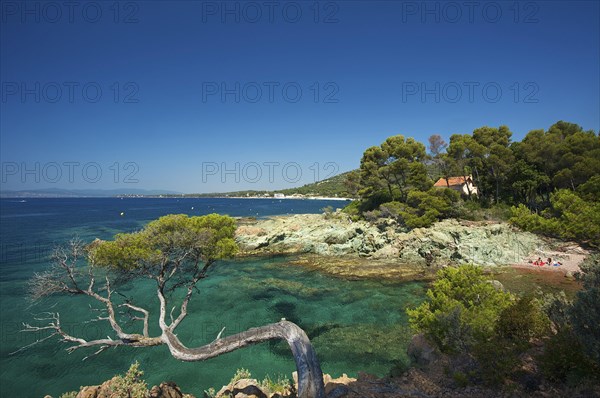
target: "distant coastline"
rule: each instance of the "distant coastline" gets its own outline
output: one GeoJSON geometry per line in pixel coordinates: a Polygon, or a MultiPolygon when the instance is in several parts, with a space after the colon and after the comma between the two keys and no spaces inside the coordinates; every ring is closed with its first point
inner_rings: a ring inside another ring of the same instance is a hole
{"type": "Polygon", "coordinates": [[[90,198],[102,198],[106,199],[111,198],[141,198],[164,199],[259,199],[282,200],[312,200],[335,201],[339,201],[343,202],[356,200],[355,198],[343,197],[311,196],[234,196],[223,194],[112,194],[108,195],[94,194],[74,194],[44,193],[40,192],[36,193],[28,192],[16,193],[4,193],[0,194],[0,199],[58,199],[79,198],[83,199],[90,198]]]}
{"type": "Polygon", "coordinates": [[[248,190],[230,191],[226,192],[188,193],[159,189],[137,189],[129,188],[107,189],[76,189],[54,188],[11,190],[0,190],[0,198],[99,198],[120,197],[125,198],[129,197],[142,198],[229,198],[244,199],[248,198],[255,199],[300,199],[323,200],[352,201],[355,194],[347,189],[346,182],[350,172],[345,172],[329,178],[299,187],[282,189],[248,190]]]}
{"type": "Polygon", "coordinates": [[[276,196],[278,197],[270,196],[231,196],[223,194],[208,195],[206,194],[201,194],[197,195],[118,195],[115,197],[132,198],[162,198],[169,199],[167,198],[190,199],[206,198],[219,199],[250,199],[283,200],[313,200],[336,201],[351,201],[356,200],[355,198],[343,197],[312,196],[276,196]]]}

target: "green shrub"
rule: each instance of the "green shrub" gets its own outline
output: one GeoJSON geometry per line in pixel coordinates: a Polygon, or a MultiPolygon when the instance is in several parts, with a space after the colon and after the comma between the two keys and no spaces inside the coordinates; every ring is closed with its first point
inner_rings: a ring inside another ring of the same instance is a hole
{"type": "Polygon", "coordinates": [[[407,202],[407,207],[399,213],[399,217],[408,228],[412,229],[422,227],[429,227],[435,222],[446,217],[450,214],[452,208],[452,204],[458,201],[459,197],[458,193],[449,189],[432,189],[428,191],[419,191],[413,190],[408,193],[407,202]]]}
{"type": "Polygon", "coordinates": [[[352,221],[356,221],[360,220],[361,216],[361,209],[360,211],[361,201],[359,200],[354,200],[347,205],[343,208],[342,209],[342,213],[344,213],[348,215],[352,221]]]}
{"type": "Polygon", "coordinates": [[[544,312],[541,303],[534,297],[530,295],[520,297],[514,301],[500,312],[495,325],[495,333],[491,338],[478,341],[473,348],[473,356],[479,365],[479,374],[484,383],[491,385],[502,385],[506,379],[512,376],[517,369],[520,362],[519,355],[530,347],[530,339],[535,338],[540,338],[547,335],[550,330],[550,321],[544,312]]]}
{"type": "Polygon", "coordinates": [[[578,187],[577,190],[578,194],[585,200],[590,201],[600,201],[600,175],[596,175],[591,177],[588,181],[578,187]]]}
{"type": "Polygon", "coordinates": [[[517,207],[513,207],[510,222],[527,231],[565,239],[572,239],[587,243],[595,247],[600,247],[600,202],[586,201],[570,190],[563,189],[557,191],[550,196],[551,207],[545,210],[541,215],[532,213],[527,207],[521,204],[517,207]]]}
{"type": "Polygon", "coordinates": [[[148,386],[142,378],[144,372],[139,369],[139,364],[137,361],[131,365],[125,375],[120,375],[114,378],[111,384],[111,390],[120,397],[135,398],[146,398],[148,391],[148,386]]]}
{"type": "Polygon", "coordinates": [[[531,212],[524,204],[519,204],[518,206],[512,208],[512,215],[510,219],[510,222],[522,229],[530,232],[552,236],[559,236],[560,227],[557,220],[546,218],[531,212]]]}
{"type": "Polygon", "coordinates": [[[547,298],[545,308],[558,333],[546,341],[544,353],[539,357],[540,367],[545,376],[550,380],[558,382],[565,382],[570,385],[574,386],[590,380],[600,381],[600,332],[598,328],[600,321],[600,270],[600,255],[596,253],[587,257],[580,266],[582,273],[578,274],[578,278],[583,282],[583,290],[577,293],[576,299],[571,303],[563,295],[547,298]]]}
{"type": "Polygon", "coordinates": [[[366,196],[363,195],[363,198],[357,201],[353,202],[358,209],[361,214],[367,211],[378,209],[381,204],[392,201],[393,197],[386,191],[379,191],[366,196]]]}
{"type": "Polygon", "coordinates": [[[427,293],[427,300],[415,309],[407,311],[411,326],[417,331],[422,332],[444,352],[465,352],[478,342],[487,340],[495,334],[495,323],[502,311],[510,305],[512,298],[512,294],[497,290],[487,280],[483,275],[481,268],[473,265],[464,265],[457,268],[451,267],[444,268],[438,272],[437,279],[427,293]]]}
{"type": "Polygon", "coordinates": [[[578,292],[570,312],[570,320],[572,324],[574,333],[578,336],[588,356],[600,365],[600,258],[600,254],[596,253],[587,257],[586,259],[580,266],[583,272],[577,276],[583,283],[584,290],[578,292]]]}
{"type": "Polygon", "coordinates": [[[486,220],[499,221],[508,221],[512,215],[511,206],[501,203],[497,203],[484,210],[483,218],[486,220]]]}
{"type": "Polygon", "coordinates": [[[62,394],[59,398],[76,398],[76,397],[78,393],[77,391],[70,391],[72,392],[67,392],[62,394]]]}
{"type": "Polygon", "coordinates": [[[242,379],[250,379],[252,376],[249,370],[242,368],[236,370],[236,372],[230,381],[229,384],[233,384],[238,381],[242,379]]]}
{"type": "Polygon", "coordinates": [[[217,393],[216,389],[212,387],[207,390],[204,390],[204,398],[215,398],[215,397],[217,393]]]}
{"type": "Polygon", "coordinates": [[[453,208],[451,212],[452,217],[466,220],[475,221],[482,221],[483,217],[481,204],[477,201],[473,200],[459,200],[453,208]]]}
{"type": "Polygon", "coordinates": [[[560,236],[566,239],[573,239],[581,241],[590,241],[589,243],[597,247],[600,247],[600,202],[588,202],[582,199],[570,190],[560,190],[551,195],[551,202],[554,213],[553,215],[560,220],[561,231],[560,236]]]}
{"type": "Polygon", "coordinates": [[[483,382],[490,385],[496,386],[502,384],[513,372],[517,367],[519,363],[519,355],[522,347],[518,347],[513,341],[497,337],[492,339],[478,342],[473,348],[473,355],[479,365],[478,372],[483,382]]]}
{"type": "Polygon", "coordinates": [[[496,327],[496,331],[499,337],[503,339],[507,339],[520,346],[526,345],[531,338],[539,338],[548,334],[550,329],[550,320],[544,312],[540,303],[537,299],[530,295],[526,295],[521,297],[501,312],[496,327]]]}
{"type": "Polygon", "coordinates": [[[267,393],[270,394],[278,393],[283,394],[291,388],[291,381],[283,375],[278,375],[277,378],[272,378],[268,374],[259,384],[262,389],[267,393]]]}
{"type": "Polygon", "coordinates": [[[384,203],[379,206],[380,216],[397,219],[400,224],[405,226],[410,229],[431,226],[434,222],[447,217],[451,214],[452,205],[459,200],[459,194],[453,190],[447,189],[431,189],[427,191],[412,190],[408,192],[406,202],[394,201],[384,203]]]}
{"type": "Polygon", "coordinates": [[[390,218],[398,219],[400,213],[406,209],[407,205],[397,201],[388,202],[380,205],[379,209],[383,217],[390,218]]]}
{"type": "Polygon", "coordinates": [[[466,387],[469,383],[469,378],[465,373],[460,371],[457,371],[452,374],[452,378],[457,386],[463,388],[461,387],[466,387]]]}
{"type": "Polygon", "coordinates": [[[545,377],[550,380],[556,382],[567,382],[570,384],[576,384],[582,380],[592,378],[597,378],[600,373],[600,367],[584,354],[584,349],[576,335],[571,330],[565,329],[550,338],[545,344],[544,351],[542,355],[538,358],[540,367],[545,377]]]}
{"type": "MultiPolygon", "coordinates": [[[[275,379],[268,374],[262,381],[258,382],[258,387],[268,394],[272,394],[277,393],[282,394],[290,390],[292,387],[291,381],[283,375],[278,375],[275,379]]],[[[243,368],[239,368],[229,382],[229,385],[233,385],[238,381],[242,379],[251,379],[252,375],[250,371],[243,368]]],[[[216,396],[216,392],[215,388],[210,388],[204,391],[204,398],[213,398],[216,396]]]]}
{"type": "Polygon", "coordinates": [[[554,327],[554,329],[558,331],[571,326],[570,315],[571,308],[573,303],[567,297],[563,291],[554,294],[552,293],[546,293],[541,296],[541,305],[544,312],[548,317],[554,327]]]}

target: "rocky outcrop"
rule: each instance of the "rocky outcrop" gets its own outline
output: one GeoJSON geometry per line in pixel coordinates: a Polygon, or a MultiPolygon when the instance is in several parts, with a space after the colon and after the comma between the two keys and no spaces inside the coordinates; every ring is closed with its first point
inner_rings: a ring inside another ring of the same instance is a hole
{"type": "MultiPolygon", "coordinates": [[[[289,398],[295,397],[298,385],[297,372],[293,372],[292,376],[294,381],[294,385],[281,391],[272,392],[255,379],[242,379],[234,381],[228,385],[221,388],[215,396],[215,398],[289,398]]],[[[350,378],[345,374],[338,378],[333,378],[328,374],[324,374],[323,379],[325,387],[325,391],[327,398],[346,397],[349,392],[348,385],[357,381],[357,378],[350,378]]]]}
{"type": "MultiPolygon", "coordinates": [[[[413,367],[395,377],[386,377],[382,378],[358,371],[357,378],[349,377],[345,374],[337,378],[324,373],[323,378],[327,398],[432,398],[436,397],[459,398],[521,397],[537,397],[541,398],[567,396],[566,391],[559,390],[559,386],[541,382],[533,392],[517,385],[511,385],[508,390],[493,389],[478,385],[459,386],[448,374],[448,369],[454,369],[454,365],[447,356],[433,349],[423,336],[416,336],[411,343],[412,351],[411,358],[417,361],[417,367],[413,367]]],[[[292,398],[296,396],[297,384],[297,375],[295,371],[292,375],[294,383],[283,391],[271,392],[261,383],[254,379],[242,379],[233,381],[213,396],[217,398],[292,398]]],[[[190,395],[182,394],[178,386],[170,381],[153,387],[146,398],[195,398],[190,395]]],[[[83,387],[76,398],[123,398],[112,393],[109,389],[112,379],[99,386],[83,387]]],[[[599,386],[590,386],[578,392],[568,387],[568,397],[577,398],[600,396],[599,386]]],[[[43,398],[53,398],[47,395],[43,398]]]]}
{"type": "MultiPolygon", "coordinates": [[[[216,394],[215,398],[227,398],[231,397],[240,398],[271,398],[271,395],[261,387],[258,381],[254,379],[240,379],[225,386],[216,394]]],[[[275,396],[281,396],[279,395],[272,394],[275,396]]]]}
{"type": "MultiPolygon", "coordinates": [[[[338,378],[334,378],[327,374],[323,376],[327,398],[430,398],[442,396],[452,398],[486,398],[492,396],[498,396],[497,392],[478,388],[460,389],[458,390],[448,386],[424,372],[413,368],[406,372],[401,379],[380,378],[359,371],[356,378],[349,377],[345,374],[338,378]]],[[[293,390],[282,394],[265,392],[257,381],[253,379],[242,379],[224,387],[216,394],[215,398],[294,398],[293,390]]]]}
{"type": "MultiPolygon", "coordinates": [[[[95,386],[87,386],[81,387],[79,392],[77,393],[76,398],[120,398],[124,395],[114,392],[112,386],[117,378],[116,376],[110,380],[104,382],[103,384],[95,386]]],[[[163,382],[158,386],[154,386],[147,392],[146,397],[149,398],[196,398],[192,395],[182,393],[179,387],[173,382],[163,382]]],[[[47,396],[43,398],[51,398],[53,397],[47,396]]]]}
{"type": "Polygon", "coordinates": [[[149,394],[149,398],[195,398],[190,395],[182,393],[180,388],[173,382],[162,382],[159,386],[155,386],[150,389],[149,394]]]}
{"type": "Polygon", "coordinates": [[[473,222],[450,220],[441,221],[428,228],[418,228],[408,232],[403,231],[392,219],[376,225],[364,221],[352,222],[340,212],[331,216],[311,214],[283,216],[257,221],[251,225],[241,225],[236,231],[236,239],[242,250],[246,255],[263,254],[314,254],[327,256],[364,258],[389,261],[423,267],[465,263],[474,263],[487,266],[506,265],[520,262],[547,245],[542,239],[531,233],[520,231],[505,223],[473,222]]]}

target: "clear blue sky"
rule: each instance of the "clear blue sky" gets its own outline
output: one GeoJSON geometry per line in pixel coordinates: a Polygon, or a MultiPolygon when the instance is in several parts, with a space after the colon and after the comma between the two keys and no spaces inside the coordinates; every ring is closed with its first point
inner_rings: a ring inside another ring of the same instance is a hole
{"type": "Polygon", "coordinates": [[[125,2],[78,2],[71,10],[61,2],[1,2],[1,126],[2,189],[68,188],[107,189],[135,188],[201,192],[292,187],[315,180],[317,162],[321,179],[335,169],[324,166],[332,161],[339,172],[357,168],[364,148],[381,143],[389,135],[402,134],[425,142],[431,134],[467,133],[482,125],[509,125],[517,141],[532,129],[547,128],[559,119],[577,123],[588,129],[600,130],[600,10],[598,1],[548,1],[526,2],[478,2],[471,8],[463,2],[343,1],[318,3],[318,15],[312,1],[280,2],[133,1],[125,2]],[[295,182],[298,168],[303,176],[295,182]],[[98,87],[103,95],[95,99],[98,87]]]}

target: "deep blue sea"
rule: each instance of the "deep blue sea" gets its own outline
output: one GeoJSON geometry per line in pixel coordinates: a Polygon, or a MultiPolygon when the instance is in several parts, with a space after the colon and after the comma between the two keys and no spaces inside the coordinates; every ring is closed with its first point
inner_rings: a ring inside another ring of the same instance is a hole
{"type": "MultiPolygon", "coordinates": [[[[204,390],[212,386],[218,389],[229,381],[238,368],[249,369],[256,378],[281,375],[289,377],[295,367],[286,344],[272,342],[260,344],[203,362],[185,363],[173,359],[165,347],[143,348],[116,347],[84,361],[94,350],[77,350],[69,355],[64,349],[69,346],[52,338],[16,354],[10,353],[47,336],[48,332],[22,333],[22,322],[43,326],[43,312],[60,312],[62,325],[73,334],[85,339],[104,338],[111,330],[100,322],[89,322],[97,316],[94,302],[82,297],[52,297],[33,303],[26,298],[26,282],[33,274],[49,268],[51,250],[75,236],[85,240],[110,239],[115,233],[137,231],[147,222],[167,214],[200,215],[214,213],[242,216],[266,217],[272,215],[317,213],[325,206],[342,207],[344,202],[311,200],[152,198],[38,198],[34,199],[0,199],[0,313],[1,323],[0,372],[0,397],[42,397],[48,393],[56,398],[62,393],[78,389],[82,385],[94,385],[126,371],[131,363],[138,360],[150,386],[169,379],[177,382],[185,392],[201,397],[204,390]]],[[[227,335],[276,321],[283,317],[297,323],[306,330],[315,346],[324,371],[338,377],[342,373],[354,375],[361,370],[384,376],[395,364],[406,361],[405,349],[409,336],[404,308],[416,305],[423,299],[424,287],[420,282],[399,283],[371,280],[346,280],[325,275],[289,264],[290,257],[269,257],[218,262],[200,285],[200,292],[187,308],[190,314],[177,330],[180,338],[189,348],[212,342],[223,326],[227,335]]],[[[157,308],[153,285],[146,281],[133,281],[119,287],[119,292],[152,310],[157,308]]],[[[140,323],[124,323],[126,331],[141,332],[140,323]]],[[[157,334],[156,317],[151,317],[151,334],[157,334]]]]}

